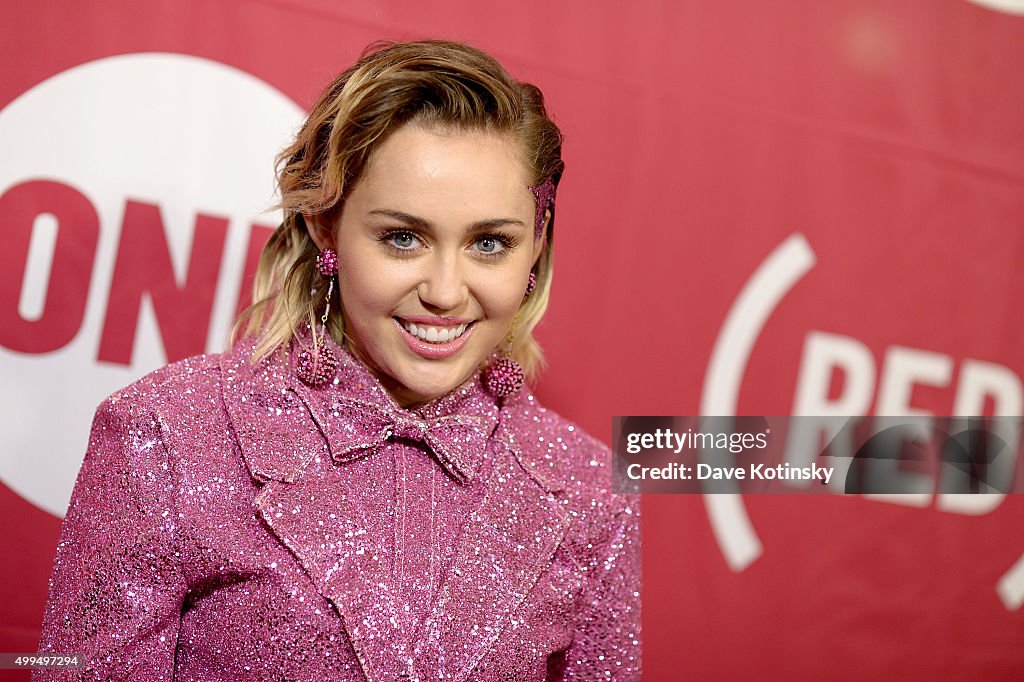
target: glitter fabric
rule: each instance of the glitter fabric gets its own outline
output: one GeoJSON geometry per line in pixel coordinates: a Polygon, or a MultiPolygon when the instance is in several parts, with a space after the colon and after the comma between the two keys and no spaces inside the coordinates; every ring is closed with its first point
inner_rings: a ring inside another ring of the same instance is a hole
{"type": "Polygon", "coordinates": [[[609,450],[540,403],[525,389],[501,401],[486,392],[479,373],[452,392],[412,411],[399,408],[367,368],[328,338],[339,364],[336,378],[321,387],[309,387],[294,376],[295,353],[275,355],[254,366],[247,361],[253,341],[242,341],[229,353],[198,356],[169,365],[109,397],[97,410],[87,452],[60,535],[39,651],[82,653],[87,665],[79,670],[36,670],[32,680],[345,680],[635,680],[640,678],[639,511],[637,498],[611,494],[609,450]]]}
{"type": "Polygon", "coordinates": [[[543,232],[545,213],[549,208],[553,209],[556,189],[553,179],[549,177],[538,185],[529,187],[535,198],[536,211],[535,216],[535,237],[539,238],[543,232]]]}

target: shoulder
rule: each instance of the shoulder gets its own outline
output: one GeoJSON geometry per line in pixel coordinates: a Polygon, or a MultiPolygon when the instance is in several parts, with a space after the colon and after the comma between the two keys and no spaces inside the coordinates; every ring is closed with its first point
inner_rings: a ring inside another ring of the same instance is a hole
{"type": "Polygon", "coordinates": [[[224,352],[198,354],[170,363],[147,374],[113,393],[104,400],[103,404],[124,404],[130,409],[163,408],[167,411],[183,410],[194,411],[219,400],[224,392],[235,389],[237,385],[270,386],[280,382],[273,362],[268,358],[257,364],[250,362],[256,342],[255,338],[249,337],[236,342],[224,352]]]}
{"type": "Polygon", "coordinates": [[[537,482],[571,508],[578,504],[601,509],[608,514],[615,515],[636,506],[638,499],[634,496],[615,493],[612,452],[608,446],[588,433],[577,424],[545,406],[529,390],[525,389],[507,399],[502,407],[502,423],[505,437],[523,466],[537,482]]]}
{"type": "Polygon", "coordinates": [[[101,404],[101,408],[106,407],[129,414],[157,413],[161,414],[200,407],[196,404],[216,397],[220,383],[220,362],[222,354],[214,353],[192,356],[166,365],[147,374],[108,396],[101,404]]]}
{"type": "Polygon", "coordinates": [[[216,368],[215,355],[200,355],[169,364],[150,373],[111,394],[99,403],[94,414],[87,447],[72,496],[71,505],[92,503],[90,496],[101,495],[115,501],[115,495],[123,495],[120,501],[155,509],[170,503],[178,458],[177,450],[170,446],[169,435],[175,431],[177,421],[188,412],[183,406],[188,397],[209,394],[202,386],[211,382],[210,377],[216,368]],[[110,481],[116,481],[116,487],[112,489],[110,481]]]}
{"type": "Polygon", "coordinates": [[[125,426],[154,426],[164,440],[177,433],[196,428],[208,429],[223,421],[218,418],[226,413],[223,394],[225,368],[237,361],[244,363],[251,348],[241,342],[231,350],[221,353],[208,353],[191,356],[168,364],[150,372],[106,397],[96,409],[96,416],[104,415],[125,426]]]}
{"type": "Polygon", "coordinates": [[[211,459],[222,456],[237,441],[223,395],[222,362],[233,353],[209,353],[184,358],[154,370],[111,394],[100,402],[93,417],[86,463],[94,459],[92,470],[98,466],[118,471],[151,472],[176,479],[190,470],[198,470],[209,465],[211,459]]]}

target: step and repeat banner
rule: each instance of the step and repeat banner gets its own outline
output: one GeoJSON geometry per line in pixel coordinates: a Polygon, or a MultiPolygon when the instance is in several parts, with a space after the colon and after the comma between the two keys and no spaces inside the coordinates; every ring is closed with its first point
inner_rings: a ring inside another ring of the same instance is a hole
{"type": "MultiPolygon", "coordinates": [[[[961,0],[614,3],[525,1],[516,3],[289,0],[133,3],[41,0],[0,9],[0,366],[2,370],[0,453],[0,652],[35,651],[59,528],[85,449],[94,408],[108,394],[171,360],[222,349],[231,319],[245,303],[259,250],[278,220],[273,205],[273,161],[322,87],[374,40],[437,37],[469,42],[496,55],[516,77],[539,85],[566,136],[552,304],[538,332],[551,366],[536,387],[540,400],[611,444],[614,415],[1020,416],[1024,410],[1024,77],[1024,3],[1012,0],[961,0]]],[[[926,485],[914,495],[880,495],[834,486],[823,494],[673,494],[672,489],[643,488],[645,679],[860,677],[1019,678],[1024,663],[1024,500],[1015,494],[959,495],[926,485]]]]}

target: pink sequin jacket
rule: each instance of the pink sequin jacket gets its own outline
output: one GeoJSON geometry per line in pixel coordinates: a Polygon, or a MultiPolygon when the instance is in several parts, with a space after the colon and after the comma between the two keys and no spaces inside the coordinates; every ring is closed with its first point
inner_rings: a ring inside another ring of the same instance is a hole
{"type": "Polygon", "coordinates": [[[315,389],[294,378],[289,358],[275,354],[255,367],[247,361],[252,341],[242,341],[229,353],[197,356],[166,366],[111,396],[97,410],[86,455],[64,521],[49,590],[39,651],[82,654],[85,665],[76,670],[34,672],[33,680],[161,680],[182,682],[224,680],[635,680],[640,678],[640,551],[638,498],[611,493],[609,449],[542,405],[525,389],[501,402],[488,395],[478,374],[453,392],[410,412],[397,406],[370,371],[332,342],[341,363],[334,382],[315,389]]]}

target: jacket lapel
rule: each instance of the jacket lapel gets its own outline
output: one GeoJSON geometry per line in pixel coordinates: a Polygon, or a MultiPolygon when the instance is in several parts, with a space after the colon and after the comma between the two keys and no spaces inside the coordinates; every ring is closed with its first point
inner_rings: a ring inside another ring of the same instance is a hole
{"type": "Polygon", "coordinates": [[[397,661],[409,661],[406,646],[394,632],[395,599],[390,590],[390,545],[370,536],[359,500],[365,493],[365,481],[355,476],[353,468],[332,466],[320,396],[310,394],[291,380],[280,358],[269,358],[255,367],[246,361],[253,344],[242,341],[233,353],[221,356],[223,397],[245,461],[255,479],[266,483],[254,499],[255,512],[273,534],[296,556],[318,591],[336,607],[367,680],[390,680],[397,661]]]}
{"type": "Polygon", "coordinates": [[[549,565],[570,524],[570,519],[557,500],[526,472],[510,446],[500,441],[485,500],[466,522],[457,554],[429,616],[425,619],[416,639],[414,654],[415,667],[423,679],[465,680],[502,633],[512,612],[525,598],[541,574],[549,565]]]}
{"type": "Polygon", "coordinates": [[[290,482],[318,455],[323,456],[329,453],[322,432],[311,421],[308,408],[289,386],[281,358],[274,356],[265,358],[256,366],[247,360],[255,344],[249,339],[238,343],[232,352],[223,354],[220,359],[222,397],[244,460],[254,478],[262,483],[273,480],[290,482]]]}
{"type": "Polygon", "coordinates": [[[395,631],[397,603],[392,593],[390,548],[367,532],[366,520],[358,500],[366,481],[352,474],[356,469],[335,467],[326,461],[318,463],[292,484],[272,481],[256,496],[255,505],[266,524],[298,558],[319,592],[333,604],[342,618],[355,653],[368,680],[390,680],[397,665],[409,658],[405,644],[395,631]]]}

